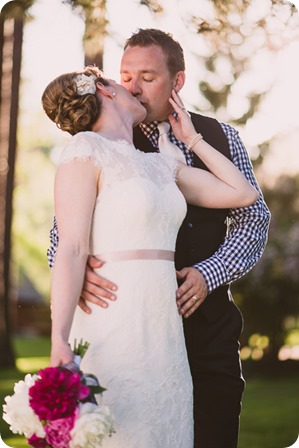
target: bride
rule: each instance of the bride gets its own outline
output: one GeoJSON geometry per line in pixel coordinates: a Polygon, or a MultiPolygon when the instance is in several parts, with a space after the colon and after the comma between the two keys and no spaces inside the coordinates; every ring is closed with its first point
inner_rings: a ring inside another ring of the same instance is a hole
{"type": "Polygon", "coordinates": [[[73,355],[68,343],[82,338],[91,344],[82,362],[82,370],[96,375],[107,390],[104,394],[104,401],[111,409],[116,421],[116,433],[102,445],[109,448],[193,448],[192,382],[187,359],[181,319],[176,307],[175,292],[177,287],[174,263],[174,252],[177,233],[186,213],[186,203],[207,207],[220,208],[245,207],[257,200],[258,194],[232,163],[209,145],[196,132],[179,96],[174,90],[169,101],[178,118],[168,117],[175,135],[200,157],[211,172],[189,167],[172,157],[157,153],[143,153],[134,147],[132,141],[132,129],[145,118],[146,110],[126,89],[112,80],[105,78],[95,66],[81,71],[62,75],[51,82],[44,91],[42,101],[45,112],[58,127],[72,135],[62,153],[56,175],[54,193],[55,211],[59,232],[59,243],[51,280],[52,343],[51,350],[51,366],[62,365],[72,360],[73,355]],[[118,300],[105,310],[94,305],[92,314],[83,313],[76,305],[82,289],[87,258],[90,253],[106,261],[100,273],[118,284],[118,300]]]}

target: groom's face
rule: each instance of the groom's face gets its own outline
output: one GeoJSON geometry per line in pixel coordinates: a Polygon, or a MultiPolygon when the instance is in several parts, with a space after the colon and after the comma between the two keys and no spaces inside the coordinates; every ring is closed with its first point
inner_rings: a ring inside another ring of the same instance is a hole
{"type": "Polygon", "coordinates": [[[172,89],[180,90],[181,86],[181,80],[184,79],[184,73],[180,72],[174,76],[171,75],[167,66],[166,57],[161,48],[157,44],[146,47],[135,46],[126,48],[122,58],[120,71],[121,79],[121,84],[131,92],[131,94],[137,98],[147,110],[147,114],[144,122],[149,122],[157,120],[162,122],[173,111],[169,101],[172,89]]]}

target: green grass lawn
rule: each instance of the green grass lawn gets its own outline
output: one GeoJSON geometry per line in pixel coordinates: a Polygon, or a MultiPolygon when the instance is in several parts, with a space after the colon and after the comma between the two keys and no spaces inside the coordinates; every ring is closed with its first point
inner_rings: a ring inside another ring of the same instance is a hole
{"type": "MultiPolygon", "coordinates": [[[[299,434],[299,376],[292,375],[274,378],[263,376],[258,378],[251,375],[247,381],[243,402],[239,448],[286,448],[294,444],[299,434]]],[[[17,338],[14,343],[17,356],[17,369],[6,370],[0,372],[0,407],[2,416],[2,407],[4,396],[13,394],[13,386],[16,381],[24,378],[25,373],[33,373],[49,364],[50,340],[46,338],[17,338]]],[[[1,417],[0,424],[0,431],[2,438],[7,445],[16,448],[22,448],[29,447],[24,438],[11,433],[6,423],[1,417]]]]}
{"type": "Polygon", "coordinates": [[[241,426],[239,442],[239,448],[282,448],[289,447],[295,443],[299,433],[299,378],[294,376],[279,378],[267,378],[263,376],[262,378],[252,378],[248,380],[243,400],[243,408],[241,416],[241,426]]]}

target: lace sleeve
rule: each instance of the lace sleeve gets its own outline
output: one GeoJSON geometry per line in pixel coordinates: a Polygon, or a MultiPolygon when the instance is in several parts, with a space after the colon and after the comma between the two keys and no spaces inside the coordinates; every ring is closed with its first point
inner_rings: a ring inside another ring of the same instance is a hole
{"type": "Polygon", "coordinates": [[[97,165],[101,165],[101,160],[99,148],[97,147],[96,143],[92,137],[92,132],[81,132],[72,137],[66,145],[63,150],[59,160],[58,164],[67,163],[77,159],[84,159],[82,160],[92,159],[97,165]]]}
{"type": "Polygon", "coordinates": [[[181,162],[173,157],[159,153],[159,156],[163,158],[165,162],[166,167],[167,167],[172,178],[175,182],[177,179],[177,177],[179,169],[182,164],[181,162]]]}

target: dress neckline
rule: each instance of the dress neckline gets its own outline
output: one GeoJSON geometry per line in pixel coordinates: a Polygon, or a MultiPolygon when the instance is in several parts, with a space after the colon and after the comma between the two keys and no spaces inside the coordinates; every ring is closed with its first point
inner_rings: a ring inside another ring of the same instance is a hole
{"type": "Polygon", "coordinates": [[[129,146],[134,146],[133,142],[129,142],[129,141],[123,138],[112,139],[104,136],[101,134],[97,132],[91,131],[92,133],[96,135],[102,139],[107,141],[111,143],[118,143],[123,144],[123,143],[129,146]]]}

